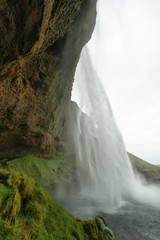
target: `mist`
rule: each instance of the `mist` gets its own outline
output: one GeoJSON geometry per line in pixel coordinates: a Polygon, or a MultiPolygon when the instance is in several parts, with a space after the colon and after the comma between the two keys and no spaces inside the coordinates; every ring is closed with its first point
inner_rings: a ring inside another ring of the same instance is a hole
{"type": "Polygon", "coordinates": [[[160,130],[159,126],[160,118],[160,60],[160,14],[160,2],[157,0],[136,0],[114,1],[108,0],[104,1],[100,0],[98,4],[98,11],[97,24],[92,38],[89,44],[90,53],[92,57],[92,61],[96,69],[111,103],[115,119],[122,134],[128,151],[154,164],[160,164],[160,130]]]}

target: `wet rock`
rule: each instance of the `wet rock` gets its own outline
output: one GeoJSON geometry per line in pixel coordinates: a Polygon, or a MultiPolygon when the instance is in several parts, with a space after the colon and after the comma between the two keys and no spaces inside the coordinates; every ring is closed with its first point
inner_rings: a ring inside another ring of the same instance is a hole
{"type": "Polygon", "coordinates": [[[70,99],[75,70],[79,57],[82,48],[90,38],[95,24],[96,10],[96,0],[34,0],[32,1],[28,0],[6,1],[2,0],[0,4],[0,56],[1,54],[0,64],[0,157],[22,156],[28,154],[39,156],[49,156],[55,151],[63,148],[63,143],[66,119],[65,118],[70,99]]]}

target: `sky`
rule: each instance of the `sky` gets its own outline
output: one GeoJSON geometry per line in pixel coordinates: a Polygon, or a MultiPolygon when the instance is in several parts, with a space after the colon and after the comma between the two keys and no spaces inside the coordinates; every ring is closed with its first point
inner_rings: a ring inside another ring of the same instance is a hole
{"type": "Polygon", "coordinates": [[[95,30],[91,40],[88,44],[92,60],[111,103],[116,122],[123,136],[127,150],[137,156],[154,164],[160,164],[160,0],[99,0],[97,22],[95,30]]]}

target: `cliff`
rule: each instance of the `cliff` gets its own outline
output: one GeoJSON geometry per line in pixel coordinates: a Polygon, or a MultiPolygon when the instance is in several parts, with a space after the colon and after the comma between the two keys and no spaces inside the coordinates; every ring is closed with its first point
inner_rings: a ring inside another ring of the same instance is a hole
{"type": "Polygon", "coordinates": [[[0,32],[1,36],[0,41],[0,140],[0,158],[22,156],[29,154],[39,156],[50,156],[54,151],[61,150],[63,146],[65,122],[66,122],[66,114],[70,100],[71,91],[75,70],[81,50],[84,45],[90,38],[95,24],[96,8],[96,0],[24,0],[10,1],[2,0],[0,4],[0,32]]]}

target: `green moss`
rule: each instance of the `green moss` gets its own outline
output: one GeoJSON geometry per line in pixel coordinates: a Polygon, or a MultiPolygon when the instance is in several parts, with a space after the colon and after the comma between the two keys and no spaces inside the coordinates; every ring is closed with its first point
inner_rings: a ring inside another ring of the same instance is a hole
{"type": "Polygon", "coordinates": [[[103,231],[102,224],[100,218],[98,216],[95,218],[95,222],[99,231],[103,231]]]}
{"type": "Polygon", "coordinates": [[[1,212],[3,219],[4,219],[8,220],[9,224],[11,222],[15,222],[15,220],[20,210],[21,204],[21,196],[19,192],[20,191],[15,190],[12,192],[5,198],[3,203],[2,204],[1,208],[1,212]]]}
{"type": "Polygon", "coordinates": [[[105,226],[108,227],[108,224],[106,220],[101,216],[97,216],[96,219],[100,220],[98,221],[102,220],[105,226]]]}
{"type": "Polygon", "coordinates": [[[20,158],[15,159],[11,161],[8,161],[7,164],[6,169],[14,171],[14,170],[22,172],[29,176],[33,178],[45,188],[52,184],[59,184],[60,180],[63,176],[65,174],[64,161],[65,163],[63,154],[59,153],[53,155],[51,159],[47,159],[39,158],[32,156],[28,156],[20,158]]]}
{"type": "Polygon", "coordinates": [[[43,240],[87,240],[108,240],[108,235],[104,236],[103,232],[99,229],[96,219],[95,222],[91,220],[83,222],[81,219],[76,219],[70,214],[51,197],[48,192],[43,189],[40,183],[43,183],[43,186],[47,186],[48,183],[59,181],[59,174],[63,175],[64,169],[64,158],[63,154],[57,153],[50,160],[28,156],[6,162],[4,161],[0,170],[0,227],[2,228],[2,232],[0,236],[0,239],[11,240],[21,239],[28,240],[32,239],[43,240]]]}
{"type": "Polygon", "coordinates": [[[17,238],[26,239],[57,239],[76,239],[75,236],[77,234],[80,240],[84,239],[84,231],[82,227],[82,224],[77,222],[73,216],[71,215],[62,207],[55,201],[51,198],[49,194],[37,183],[31,178],[25,175],[15,171],[11,172],[5,172],[4,176],[8,176],[8,178],[5,178],[4,183],[0,185],[0,201],[1,203],[0,208],[4,226],[11,226],[13,231],[13,235],[17,238]],[[75,233],[74,229],[76,229],[76,233],[75,233]]]}
{"type": "Polygon", "coordinates": [[[0,239],[7,240],[19,240],[19,238],[14,236],[14,232],[12,227],[8,226],[6,222],[2,221],[1,217],[0,219],[0,239]]]}
{"type": "Polygon", "coordinates": [[[89,237],[89,239],[96,240],[98,240],[98,229],[95,223],[96,222],[94,222],[91,220],[84,222],[84,225],[83,226],[85,231],[89,237]]]}
{"type": "Polygon", "coordinates": [[[0,207],[2,204],[3,199],[7,197],[10,192],[10,189],[5,186],[2,184],[0,184],[0,197],[1,195],[0,202],[0,207]]]}

